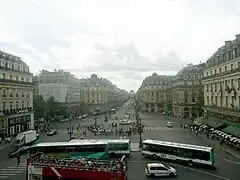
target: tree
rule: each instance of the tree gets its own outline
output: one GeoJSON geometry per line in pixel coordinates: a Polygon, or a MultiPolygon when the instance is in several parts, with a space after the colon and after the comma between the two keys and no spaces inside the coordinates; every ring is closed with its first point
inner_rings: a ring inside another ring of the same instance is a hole
{"type": "Polygon", "coordinates": [[[57,102],[53,96],[51,96],[51,98],[50,96],[48,100],[47,98],[46,104],[47,112],[46,111],[47,116],[52,118],[56,116],[56,114],[59,110],[60,108],[60,104],[59,106],[58,100],[57,102]]]}
{"type": "Polygon", "coordinates": [[[45,115],[46,102],[44,101],[43,96],[39,95],[38,95],[34,97],[33,102],[33,107],[35,111],[35,116],[37,119],[40,118],[44,117],[45,115]]]}

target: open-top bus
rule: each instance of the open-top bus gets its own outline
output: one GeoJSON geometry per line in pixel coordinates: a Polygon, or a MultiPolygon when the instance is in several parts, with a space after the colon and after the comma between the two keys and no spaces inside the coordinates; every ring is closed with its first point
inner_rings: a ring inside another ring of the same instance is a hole
{"type": "Polygon", "coordinates": [[[149,156],[155,159],[158,158],[169,160],[173,160],[179,162],[181,161],[186,162],[191,166],[197,164],[212,166],[214,165],[214,151],[212,147],[201,146],[195,145],[185,144],[172,142],[168,142],[148,139],[143,141],[143,145],[142,154],[144,156],[149,156]]]}
{"type": "MultiPolygon", "coordinates": [[[[106,142],[108,145],[108,151],[110,156],[122,156],[124,155],[129,156],[131,153],[131,143],[129,139],[94,139],[94,141],[106,142]]],[[[71,142],[76,142],[81,143],[82,141],[84,142],[89,141],[93,141],[91,140],[82,140],[75,139],[70,141],[71,142]]]]}
{"type": "Polygon", "coordinates": [[[30,155],[33,154],[40,152],[44,153],[46,155],[54,157],[63,158],[70,158],[77,159],[83,157],[90,159],[104,160],[108,160],[109,158],[108,148],[108,144],[106,141],[96,140],[83,140],[79,141],[61,142],[51,142],[39,143],[32,146],[29,150],[30,155]]]}

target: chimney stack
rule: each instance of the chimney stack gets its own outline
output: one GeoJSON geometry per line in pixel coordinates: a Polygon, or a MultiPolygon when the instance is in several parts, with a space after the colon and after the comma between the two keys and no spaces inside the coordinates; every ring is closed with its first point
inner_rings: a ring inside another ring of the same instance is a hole
{"type": "Polygon", "coordinates": [[[240,34],[236,34],[238,35],[235,35],[236,39],[240,39],[240,34]]]}

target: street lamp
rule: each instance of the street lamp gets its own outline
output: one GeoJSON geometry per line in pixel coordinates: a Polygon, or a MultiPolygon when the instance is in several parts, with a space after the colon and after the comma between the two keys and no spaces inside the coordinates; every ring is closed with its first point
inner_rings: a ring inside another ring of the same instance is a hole
{"type": "Polygon", "coordinates": [[[135,108],[134,106],[135,112],[135,116],[137,123],[137,130],[139,134],[139,148],[142,148],[142,138],[143,126],[141,120],[141,118],[139,116],[139,111],[138,113],[139,108],[137,100],[135,100],[135,108]]]}
{"type": "Polygon", "coordinates": [[[95,126],[97,126],[97,119],[98,115],[100,112],[100,108],[98,107],[97,106],[94,118],[95,124],[94,122],[95,126]]]}
{"type": "Polygon", "coordinates": [[[73,127],[69,127],[71,128],[67,128],[67,129],[69,136],[69,140],[72,140],[73,131],[73,127]]]}

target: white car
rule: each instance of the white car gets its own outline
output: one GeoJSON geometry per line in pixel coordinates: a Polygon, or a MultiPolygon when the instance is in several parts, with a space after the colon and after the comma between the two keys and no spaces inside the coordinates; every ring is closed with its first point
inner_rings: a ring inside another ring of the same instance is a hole
{"type": "Polygon", "coordinates": [[[170,122],[168,122],[167,125],[168,128],[172,128],[172,123],[170,122]]]}
{"type": "Polygon", "coordinates": [[[128,125],[131,124],[131,121],[127,120],[123,119],[125,120],[120,120],[120,124],[124,125],[128,125]]]}
{"type": "Polygon", "coordinates": [[[156,176],[160,176],[160,177],[164,176],[168,176],[172,177],[177,176],[177,171],[173,167],[162,165],[164,164],[158,163],[150,163],[146,165],[145,170],[145,175],[148,176],[154,177],[156,176]]]}

